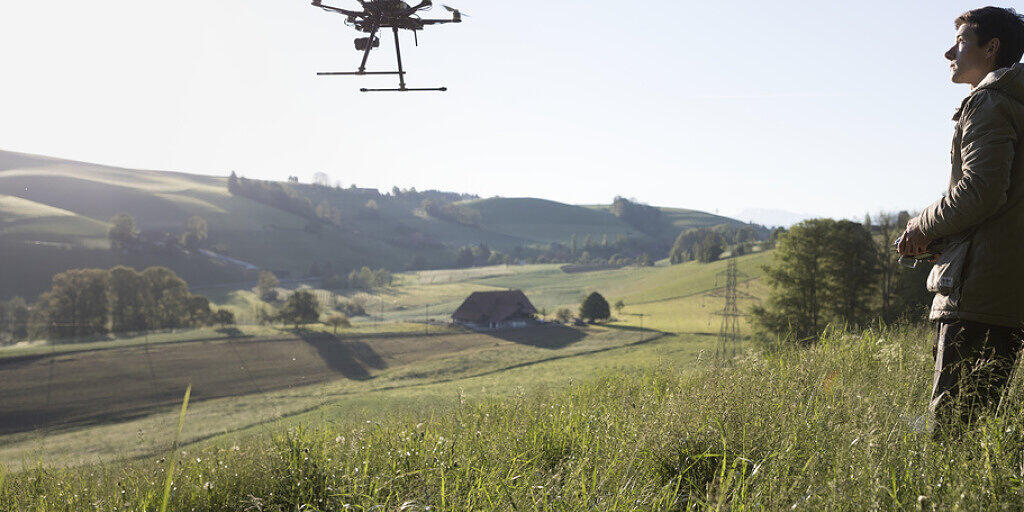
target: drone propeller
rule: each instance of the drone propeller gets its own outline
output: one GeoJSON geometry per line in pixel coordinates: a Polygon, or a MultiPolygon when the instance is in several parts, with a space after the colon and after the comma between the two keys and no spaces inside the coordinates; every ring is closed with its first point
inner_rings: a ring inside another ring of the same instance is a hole
{"type": "Polygon", "coordinates": [[[458,9],[451,7],[447,5],[442,5],[442,7],[452,13],[457,17],[463,17],[461,16],[469,17],[469,15],[463,13],[458,9]]]}

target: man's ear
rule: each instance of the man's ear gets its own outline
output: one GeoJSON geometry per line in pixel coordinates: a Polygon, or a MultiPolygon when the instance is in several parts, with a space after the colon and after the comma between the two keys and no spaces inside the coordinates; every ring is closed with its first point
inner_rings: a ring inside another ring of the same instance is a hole
{"type": "Polygon", "coordinates": [[[998,54],[1001,43],[999,39],[994,36],[986,45],[986,55],[994,59],[998,54]]]}

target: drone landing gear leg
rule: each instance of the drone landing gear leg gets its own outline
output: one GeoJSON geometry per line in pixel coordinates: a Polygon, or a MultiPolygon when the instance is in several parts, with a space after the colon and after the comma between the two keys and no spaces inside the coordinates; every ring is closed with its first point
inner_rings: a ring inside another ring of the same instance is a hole
{"type": "Polygon", "coordinates": [[[373,46],[373,42],[379,27],[377,25],[373,25],[370,33],[368,42],[362,58],[361,63],[358,70],[359,73],[365,73],[366,66],[370,52],[373,46]]]}
{"type": "Polygon", "coordinates": [[[392,27],[395,44],[398,69],[399,85],[399,89],[375,89],[361,88],[361,92],[397,92],[420,91],[438,91],[442,92],[447,91],[447,87],[433,88],[408,88],[404,78],[405,74],[402,62],[399,35],[399,29],[396,27],[392,27]]]}
{"type": "Polygon", "coordinates": [[[406,89],[406,84],[404,78],[404,72],[402,63],[401,54],[399,35],[399,31],[397,27],[392,27],[396,50],[397,63],[399,75],[400,89],[406,89]]]}
{"type": "Polygon", "coordinates": [[[346,76],[357,75],[391,75],[400,74],[403,72],[381,71],[377,71],[369,72],[365,70],[370,52],[373,47],[373,41],[380,27],[374,25],[371,29],[367,46],[363,51],[363,56],[358,71],[352,72],[318,72],[317,76],[337,76],[342,75],[346,76]]]}

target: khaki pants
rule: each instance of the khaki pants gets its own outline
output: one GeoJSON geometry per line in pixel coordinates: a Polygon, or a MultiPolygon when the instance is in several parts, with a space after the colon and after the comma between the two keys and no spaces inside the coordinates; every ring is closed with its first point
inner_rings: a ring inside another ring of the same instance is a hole
{"type": "Polygon", "coordinates": [[[935,437],[940,438],[972,423],[980,413],[994,411],[1015,367],[1024,339],[1024,330],[969,321],[938,322],[936,341],[933,349],[935,361],[932,396],[930,408],[935,415],[935,437]]]}

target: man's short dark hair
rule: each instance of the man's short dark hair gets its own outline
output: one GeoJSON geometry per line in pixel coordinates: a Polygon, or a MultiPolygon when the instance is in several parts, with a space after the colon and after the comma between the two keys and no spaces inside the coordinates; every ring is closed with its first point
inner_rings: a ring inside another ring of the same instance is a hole
{"type": "Polygon", "coordinates": [[[978,37],[978,45],[985,45],[994,38],[998,38],[1000,42],[995,63],[997,69],[1011,66],[1019,62],[1024,54],[1024,18],[1011,8],[1002,8],[990,6],[968,11],[956,18],[954,25],[958,28],[964,25],[970,26],[978,37]]]}

